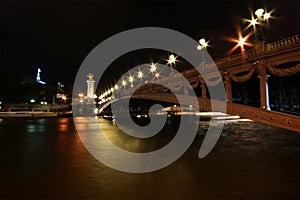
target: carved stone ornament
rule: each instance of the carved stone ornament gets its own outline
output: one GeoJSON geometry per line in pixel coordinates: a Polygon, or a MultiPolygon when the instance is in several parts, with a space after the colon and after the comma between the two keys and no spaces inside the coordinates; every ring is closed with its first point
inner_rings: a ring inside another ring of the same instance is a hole
{"type": "Polygon", "coordinates": [[[266,65],[267,68],[273,75],[282,77],[285,76],[290,76],[295,74],[299,72],[300,72],[300,63],[299,63],[297,64],[296,65],[296,66],[284,69],[280,69],[276,68],[276,65],[266,65]]]}
{"type": "Polygon", "coordinates": [[[236,82],[244,82],[250,79],[253,74],[255,70],[255,68],[252,68],[247,74],[240,76],[236,76],[235,74],[231,73],[229,74],[232,80],[236,82]]]}
{"type": "Polygon", "coordinates": [[[266,77],[267,75],[266,61],[264,60],[259,60],[255,62],[254,61],[254,65],[256,70],[259,74],[258,78],[259,77],[266,77]]]}

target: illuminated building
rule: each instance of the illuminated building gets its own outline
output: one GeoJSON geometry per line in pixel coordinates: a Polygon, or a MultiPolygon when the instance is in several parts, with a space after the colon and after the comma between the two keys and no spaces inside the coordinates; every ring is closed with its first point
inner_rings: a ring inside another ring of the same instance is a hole
{"type": "Polygon", "coordinates": [[[46,84],[46,83],[42,81],[40,76],[41,70],[42,69],[38,68],[37,77],[36,78],[36,82],[37,82],[41,84],[46,84]]]}
{"type": "Polygon", "coordinates": [[[87,77],[88,77],[87,84],[87,98],[89,99],[93,99],[94,97],[94,86],[95,80],[94,82],[93,77],[94,75],[90,73],[87,77]]]}

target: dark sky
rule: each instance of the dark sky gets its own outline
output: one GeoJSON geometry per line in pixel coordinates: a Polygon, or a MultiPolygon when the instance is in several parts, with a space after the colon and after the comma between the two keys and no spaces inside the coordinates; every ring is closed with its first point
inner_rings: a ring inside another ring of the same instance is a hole
{"type": "Polygon", "coordinates": [[[97,45],[107,38],[122,31],[137,27],[152,26],[164,27],[179,31],[197,40],[203,37],[210,39],[212,47],[208,50],[214,59],[222,56],[235,45],[224,40],[223,36],[236,37],[234,23],[239,23],[240,17],[250,17],[248,9],[251,5],[255,8],[267,6],[269,10],[275,8],[273,15],[277,18],[270,21],[270,27],[266,30],[267,40],[271,40],[296,33],[300,31],[300,13],[299,15],[300,0],[222,0],[210,0],[206,1],[200,0],[97,0],[0,0],[0,52],[1,78],[2,82],[14,80],[16,76],[29,76],[34,78],[38,67],[42,67],[43,79],[50,84],[61,81],[71,88],[77,71],[86,55],[97,45]]]}

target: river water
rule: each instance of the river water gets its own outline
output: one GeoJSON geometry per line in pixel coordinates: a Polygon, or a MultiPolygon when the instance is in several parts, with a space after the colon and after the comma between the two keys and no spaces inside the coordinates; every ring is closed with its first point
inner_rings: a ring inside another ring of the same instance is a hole
{"type": "MultiPolygon", "coordinates": [[[[198,153],[209,122],[201,121],[197,136],[189,149],[176,161],[169,166],[155,172],[140,174],[134,174],[117,171],[102,164],[90,154],[82,143],[78,135],[72,118],[47,118],[43,119],[0,119],[0,175],[1,179],[0,192],[0,199],[300,199],[300,134],[285,130],[245,120],[228,120],[225,125],[221,137],[212,152],[203,159],[198,159],[198,153]]],[[[99,123],[116,144],[127,147],[134,145],[110,120],[99,119],[99,123]]],[[[159,137],[140,146],[142,151],[147,150],[149,146],[157,148],[162,146],[174,136],[166,131],[159,137]]],[[[168,127],[175,127],[171,122],[168,127]]]]}

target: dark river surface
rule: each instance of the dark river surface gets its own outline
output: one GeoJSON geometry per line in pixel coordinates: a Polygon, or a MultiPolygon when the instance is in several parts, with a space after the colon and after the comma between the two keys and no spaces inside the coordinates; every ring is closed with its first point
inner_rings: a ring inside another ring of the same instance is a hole
{"type": "MultiPolygon", "coordinates": [[[[135,174],[117,171],[102,164],[90,154],[82,143],[78,135],[72,118],[48,118],[44,119],[0,119],[0,199],[300,199],[300,133],[293,132],[249,121],[233,120],[227,121],[223,130],[221,137],[212,152],[202,160],[197,157],[208,123],[201,120],[197,136],[189,149],[176,161],[170,165],[160,170],[142,174],[135,174]]],[[[136,146],[134,141],[125,135],[109,120],[99,118],[99,123],[113,142],[121,146],[138,148],[142,151],[160,147],[173,137],[171,132],[175,122],[168,124],[161,134],[156,138],[144,141],[140,145],[136,146]]]]}

